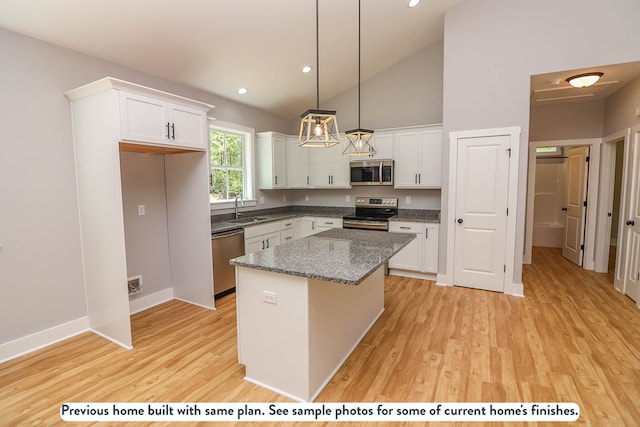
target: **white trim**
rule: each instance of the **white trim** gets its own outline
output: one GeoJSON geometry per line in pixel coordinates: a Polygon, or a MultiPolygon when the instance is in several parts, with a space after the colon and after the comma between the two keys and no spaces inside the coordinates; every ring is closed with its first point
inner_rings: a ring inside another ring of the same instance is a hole
{"type": "MultiPolygon", "coordinates": [[[[615,218],[605,221],[601,221],[608,218],[608,213],[613,211],[613,199],[615,180],[615,167],[612,167],[615,159],[615,152],[613,144],[620,140],[624,140],[625,148],[629,142],[631,128],[627,129],[602,137],[601,150],[600,181],[599,185],[597,218],[596,223],[596,235],[595,240],[596,244],[594,256],[594,267],[596,272],[608,272],[609,245],[602,244],[602,242],[616,243],[618,237],[612,238],[609,236],[611,229],[607,222],[618,220],[615,218]]],[[[622,202],[621,205],[619,214],[622,214],[622,202]]],[[[621,190],[621,202],[623,193],[621,190]]]]}
{"type": "Polygon", "coordinates": [[[130,314],[134,314],[171,300],[174,298],[173,293],[173,288],[169,288],[147,295],[141,296],[129,301],[130,310],[130,314]]]}
{"type": "Polygon", "coordinates": [[[119,341],[95,329],[90,329],[90,331],[99,336],[109,341],[122,347],[127,350],[132,350],[134,346],[119,341]]]}
{"type": "Polygon", "coordinates": [[[453,280],[455,244],[455,228],[454,223],[455,211],[457,175],[458,139],[509,135],[510,139],[511,159],[509,167],[508,208],[511,214],[507,216],[506,251],[505,263],[506,267],[505,280],[503,293],[513,295],[523,295],[523,287],[521,283],[515,281],[514,274],[515,269],[516,239],[519,156],[521,126],[463,131],[453,131],[449,133],[449,166],[448,197],[447,204],[449,216],[445,221],[450,221],[447,227],[447,241],[446,274],[437,274],[437,284],[445,286],[454,285],[453,280]]]}
{"type": "Polygon", "coordinates": [[[603,138],[582,138],[580,139],[529,141],[529,152],[526,207],[524,250],[523,264],[531,264],[533,228],[533,214],[535,193],[536,161],[536,147],[553,145],[560,146],[589,146],[589,167],[587,201],[588,201],[585,228],[584,255],[583,268],[587,270],[593,270],[595,266],[594,262],[597,207],[598,203],[599,172],[600,166],[600,145],[603,138]]]}
{"type": "Polygon", "coordinates": [[[58,325],[6,343],[0,344],[0,363],[2,363],[15,358],[51,345],[90,330],[89,325],[89,318],[85,316],[80,318],[58,325]]]}
{"type": "Polygon", "coordinates": [[[420,279],[430,281],[437,281],[437,274],[431,273],[425,273],[406,270],[399,269],[395,269],[391,268],[388,274],[395,276],[406,277],[420,279]]]}

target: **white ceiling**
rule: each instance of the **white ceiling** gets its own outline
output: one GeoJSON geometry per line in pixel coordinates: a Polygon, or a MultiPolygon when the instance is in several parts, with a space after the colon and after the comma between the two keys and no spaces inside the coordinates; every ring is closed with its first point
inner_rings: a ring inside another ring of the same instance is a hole
{"type": "MultiPolygon", "coordinates": [[[[0,27],[172,81],[180,83],[263,109],[285,118],[291,118],[316,105],[316,73],[302,74],[303,65],[316,65],[315,0],[0,0],[0,27]],[[236,93],[239,87],[247,87],[250,91],[242,96],[236,93]]],[[[461,0],[424,0],[415,8],[407,8],[408,0],[362,0],[362,81],[443,38],[443,13],[461,0]]],[[[358,0],[320,0],[320,93],[321,101],[331,98],[357,85],[358,0]]]]}
{"type": "Polygon", "coordinates": [[[563,102],[579,102],[606,98],[640,75],[640,62],[607,65],[588,68],[556,72],[531,76],[531,106],[543,106],[563,102]],[[600,80],[592,86],[585,88],[574,88],[567,83],[566,79],[574,75],[585,73],[596,71],[605,73],[600,80]]]}

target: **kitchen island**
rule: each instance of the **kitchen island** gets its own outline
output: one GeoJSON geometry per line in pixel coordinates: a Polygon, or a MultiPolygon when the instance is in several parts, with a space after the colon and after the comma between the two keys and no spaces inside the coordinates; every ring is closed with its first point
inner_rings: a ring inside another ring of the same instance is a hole
{"type": "Polygon", "coordinates": [[[386,261],[414,239],[415,235],[362,230],[332,229],[305,238],[233,259],[231,263],[236,266],[236,289],[239,362],[246,367],[245,379],[299,401],[313,401],[343,363],[384,310],[384,273],[386,261]]]}

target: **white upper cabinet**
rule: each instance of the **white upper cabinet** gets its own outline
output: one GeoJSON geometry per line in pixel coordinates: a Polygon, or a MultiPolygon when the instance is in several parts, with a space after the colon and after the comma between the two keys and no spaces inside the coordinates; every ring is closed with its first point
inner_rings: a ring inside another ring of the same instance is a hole
{"type": "Polygon", "coordinates": [[[309,150],[310,162],[310,187],[317,188],[350,188],[350,168],[349,170],[350,157],[342,154],[344,147],[344,142],[329,148],[306,148],[302,147],[301,149],[309,150]]]}
{"type": "Polygon", "coordinates": [[[259,189],[278,189],[287,188],[287,136],[273,132],[262,132],[257,134],[258,171],[259,185],[259,189]]]}
{"type": "Polygon", "coordinates": [[[183,148],[206,149],[208,142],[207,111],[168,101],[159,97],[147,96],[120,90],[119,95],[120,107],[121,139],[124,141],[166,146],[173,146],[183,148]]]}
{"type": "Polygon", "coordinates": [[[365,160],[369,159],[378,160],[388,160],[393,159],[393,151],[394,133],[389,131],[383,131],[379,132],[375,131],[373,138],[373,145],[377,153],[369,156],[356,156],[351,159],[354,160],[365,160]]]}
{"type": "Polygon", "coordinates": [[[395,173],[394,182],[394,188],[441,188],[442,182],[442,127],[427,128],[395,133],[394,146],[395,173]]]}
{"type": "Polygon", "coordinates": [[[287,168],[288,188],[307,188],[310,184],[310,153],[311,149],[298,146],[298,136],[289,136],[287,139],[287,168]]]}

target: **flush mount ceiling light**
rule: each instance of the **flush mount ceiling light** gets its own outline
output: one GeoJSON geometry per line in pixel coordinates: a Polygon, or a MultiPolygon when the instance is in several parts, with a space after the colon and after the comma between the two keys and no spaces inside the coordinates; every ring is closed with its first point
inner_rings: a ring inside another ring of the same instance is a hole
{"type": "Polygon", "coordinates": [[[238,89],[237,93],[242,95],[247,93],[248,91],[248,89],[243,87],[243,88],[238,89]]]}
{"type": "Polygon", "coordinates": [[[373,145],[373,130],[366,129],[362,129],[360,125],[361,107],[360,83],[361,73],[361,0],[358,0],[358,11],[358,128],[352,130],[346,131],[347,142],[344,150],[343,151],[343,155],[357,156],[369,156],[374,155],[376,151],[373,145]]]}
{"type": "Polygon", "coordinates": [[[335,114],[336,110],[321,110],[319,107],[319,25],[318,0],[316,0],[316,109],[310,109],[301,115],[300,131],[298,145],[302,147],[330,147],[339,143],[339,133],[335,114]]]}
{"type": "Polygon", "coordinates": [[[302,72],[304,73],[308,73],[312,71],[312,67],[310,66],[305,66],[302,68],[302,72]]]}
{"type": "Polygon", "coordinates": [[[408,4],[408,7],[412,8],[417,6],[420,2],[422,0],[410,0],[408,4]]]}
{"type": "Polygon", "coordinates": [[[572,87],[582,88],[590,86],[594,84],[603,76],[603,72],[592,72],[590,73],[586,73],[580,74],[567,78],[566,80],[572,87]]]}

